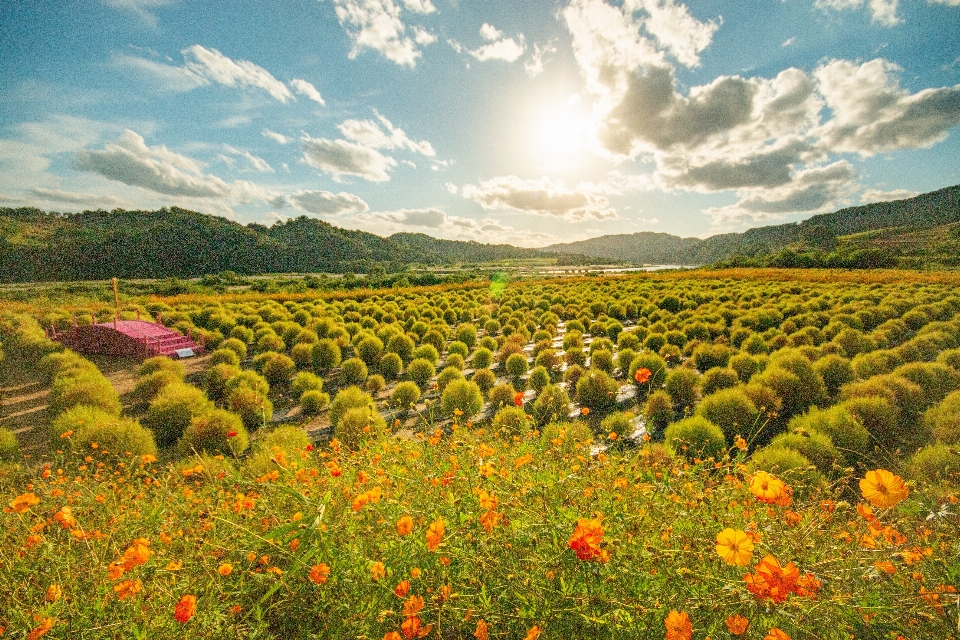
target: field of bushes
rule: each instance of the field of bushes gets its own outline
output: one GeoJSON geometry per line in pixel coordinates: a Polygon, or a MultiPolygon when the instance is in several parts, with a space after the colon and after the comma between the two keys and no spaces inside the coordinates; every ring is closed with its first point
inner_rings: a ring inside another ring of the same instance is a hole
{"type": "Polygon", "coordinates": [[[103,304],[59,306],[17,303],[0,312],[0,373],[49,387],[49,423],[33,425],[40,442],[0,428],[0,582],[0,636],[19,638],[521,638],[753,638],[882,638],[910,640],[960,638],[960,284],[947,274],[742,270],[320,293],[127,298],[123,317],[142,315],[202,338],[211,352],[207,370],[186,377],[181,363],[157,357],[138,365],[135,389],[121,396],[94,363],[48,339],[44,328],[113,317],[103,304]]]}

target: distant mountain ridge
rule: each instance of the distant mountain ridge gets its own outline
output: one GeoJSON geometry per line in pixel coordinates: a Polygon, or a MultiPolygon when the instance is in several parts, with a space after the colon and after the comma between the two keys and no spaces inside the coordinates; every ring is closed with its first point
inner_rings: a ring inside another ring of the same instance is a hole
{"type": "Polygon", "coordinates": [[[608,235],[577,242],[556,244],[544,247],[544,251],[578,253],[600,259],[618,258],[639,264],[674,264],[697,265],[732,259],[738,256],[755,257],[773,253],[791,245],[812,248],[830,249],[843,236],[893,227],[902,227],[906,230],[932,227],[960,222],[960,184],[904,200],[875,203],[842,209],[832,213],[819,214],[801,222],[753,228],[741,233],[720,234],[703,239],[685,238],[663,233],[648,232],[608,235]]]}

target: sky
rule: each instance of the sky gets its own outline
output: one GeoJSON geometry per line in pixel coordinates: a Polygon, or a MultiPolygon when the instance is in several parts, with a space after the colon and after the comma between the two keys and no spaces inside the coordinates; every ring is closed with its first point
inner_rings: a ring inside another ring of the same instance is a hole
{"type": "Polygon", "coordinates": [[[609,234],[651,231],[698,237],[803,219],[847,206],[907,197],[960,183],[960,0],[552,0],[548,1],[388,0],[21,0],[0,3],[0,206],[55,210],[184,208],[264,225],[302,215],[382,235],[412,231],[444,238],[539,247],[609,234]]]}

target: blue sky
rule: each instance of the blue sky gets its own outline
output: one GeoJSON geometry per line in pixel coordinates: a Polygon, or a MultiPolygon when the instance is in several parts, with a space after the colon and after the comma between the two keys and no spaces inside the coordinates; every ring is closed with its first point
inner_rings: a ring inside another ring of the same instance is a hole
{"type": "Polygon", "coordinates": [[[48,210],[188,208],[248,223],[305,215],[383,235],[409,230],[447,238],[537,246],[607,234],[652,231],[695,237],[790,221],[846,206],[904,197],[960,183],[960,0],[659,0],[515,2],[450,0],[304,0],[200,2],[178,0],[33,1],[0,4],[0,206],[36,206],[48,210]]]}

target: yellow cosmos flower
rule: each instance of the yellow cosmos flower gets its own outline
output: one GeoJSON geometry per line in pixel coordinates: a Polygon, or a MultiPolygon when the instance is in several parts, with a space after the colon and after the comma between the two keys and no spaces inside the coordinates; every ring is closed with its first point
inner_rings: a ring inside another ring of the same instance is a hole
{"type": "Polygon", "coordinates": [[[860,482],[860,488],[864,498],[874,506],[880,508],[888,508],[894,506],[909,496],[909,491],[902,478],[886,470],[878,469],[879,470],[868,471],[865,476],[860,482]]]}
{"type": "Polygon", "coordinates": [[[716,551],[727,564],[738,566],[747,566],[751,561],[754,544],[745,531],[726,528],[717,535],[716,551]]]}

